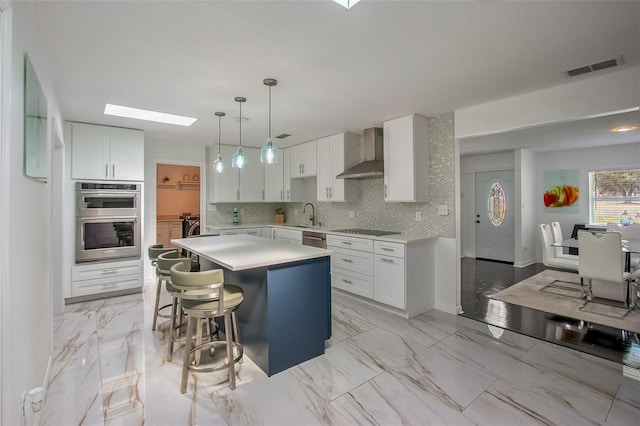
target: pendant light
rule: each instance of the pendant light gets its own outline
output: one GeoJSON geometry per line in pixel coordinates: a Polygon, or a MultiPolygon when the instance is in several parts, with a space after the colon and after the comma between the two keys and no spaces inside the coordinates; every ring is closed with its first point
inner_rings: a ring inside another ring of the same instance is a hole
{"type": "Polygon", "coordinates": [[[221,118],[225,116],[225,112],[215,112],[215,115],[219,118],[218,135],[218,152],[216,160],[213,163],[214,169],[216,173],[222,173],[224,170],[224,165],[223,160],[221,154],[221,118]]]}
{"type": "Polygon", "coordinates": [[[232,168],[244,168],[247,163],[247,159],[242,149],[241,143],[242,141],[242,123],[243,119],[242,114],[242,103],[246,102],[246,98],[242,97],[235,97],[235,101],[239,103],[240,108],[239,125],[239,145],[236,151],[232,157],[232,168]]]}
{"type": "Polygon", "coordinates": [[[260,161],[263,163],[272,164],[278,162],[278,149],[273,145],[271,135],[271,88],[277,85],[277,80],[271,78],[263,79],[263,84],[269,87],[269,130],[267,142],[265,144],[261,149],[260,156],[260,161]]]}

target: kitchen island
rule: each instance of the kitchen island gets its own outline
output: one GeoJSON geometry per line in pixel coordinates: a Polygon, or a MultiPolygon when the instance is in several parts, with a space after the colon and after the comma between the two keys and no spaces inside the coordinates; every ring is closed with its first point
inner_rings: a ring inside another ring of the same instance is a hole
{"type": "Polygon", "coordinates": [[[197,255],[202,269],[223,268],[225,283],[238,285],[244,290],[244,300],[237,312],[241,342],[247,355],[269,376],[279,372],[324,353],[326,340],[331,337],[331,304],[330,251],[313,247],[296,245],[249,235],[226,235],[222,236],[207,236],[171,240],[173,244],[197,255]]]}

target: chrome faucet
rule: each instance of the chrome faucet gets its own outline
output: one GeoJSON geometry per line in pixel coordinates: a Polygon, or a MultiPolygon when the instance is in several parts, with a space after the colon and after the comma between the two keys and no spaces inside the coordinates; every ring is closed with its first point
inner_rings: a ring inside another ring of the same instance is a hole
{"type": "Polygon", "coordinates": [[[311,206],[312,210],[311,214],[309,219],[310,219],[312,226],[316,226],[315,208],[313,204],[311,203],[306,203],[303,208],[303,214],[305,213],[306,209],[307,206],[311,206]]]}

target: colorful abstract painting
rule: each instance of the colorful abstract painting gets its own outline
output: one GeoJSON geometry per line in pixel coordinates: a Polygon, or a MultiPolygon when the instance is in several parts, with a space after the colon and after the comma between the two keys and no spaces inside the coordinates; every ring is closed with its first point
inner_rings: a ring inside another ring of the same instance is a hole
{"type": "Polygon", "coordinates": [[[545,210],[552,210],[565,213],[574,213],[578,212],[579,200],[579,170],[554,170],[552,171],[545,171],[543,175],[543,186],[544,190],[543,199],[545,210]]]}

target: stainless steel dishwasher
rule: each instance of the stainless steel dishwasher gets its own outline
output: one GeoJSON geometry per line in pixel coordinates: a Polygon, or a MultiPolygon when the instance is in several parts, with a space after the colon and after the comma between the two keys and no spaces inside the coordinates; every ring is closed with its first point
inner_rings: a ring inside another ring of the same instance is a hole
{"type": "Polygon", "coordinates": [[[302,245],[312,246],[320,248],[326,249],[326,235],[325,233],[310,231],[303,231],[302,238],[302,245]]]}

